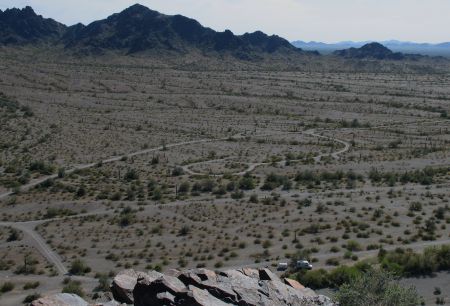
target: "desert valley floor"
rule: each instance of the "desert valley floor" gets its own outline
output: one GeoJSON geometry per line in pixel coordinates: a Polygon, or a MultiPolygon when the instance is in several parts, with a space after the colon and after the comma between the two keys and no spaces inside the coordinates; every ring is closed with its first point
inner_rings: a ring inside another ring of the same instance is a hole
{"type": "MultiPolygon", "coordinates": [[[[450,73],[420,70],[414,62],[408,66],[389,64],[372,73],[366,70],[312,69],[307,63],[301,68],[277,69],[273,63],[265,68],[250,62],[215,65],[196,64],[195,60],[173,63],[137,57],[92,57],[81,60],[57,55],[51,58],[35,50],[12,51],[5,48],[0,53],[0,226],[0,277],[16,282],[16,288],[1,297],[14,305],[34,290],[59,292],[64,275],[74,261],[80,260],[91,270],[79,279],[88,293],[96,286],[95,274],[112,274],[126,268],[139,270],[196,267],[219,269],[267,266],[275,267],[300,250],[309,251],[314,267],[329,269],[339,264],[351,264],[362,259],[376,257],[380,248],[391,250],[400,247],[421,251],[426,247],[449,244],[450,152],[450,73]],[[42,283],[39,289],[22,290],[24,283],[38,280],[42,283]],[[21,274],[24,265],[33,273],[21,274]]],[[[448,274],[438,274],[441,287],[450,289],[448,274]]]]}

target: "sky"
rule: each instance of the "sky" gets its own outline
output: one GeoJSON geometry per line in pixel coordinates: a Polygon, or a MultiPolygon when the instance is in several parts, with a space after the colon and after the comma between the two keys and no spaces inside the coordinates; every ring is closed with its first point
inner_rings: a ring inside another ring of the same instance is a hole
{"type": "MultiPolygon", "coordinates": [[[[196,19],[204,25],[218,31],[228,29],[238,34],[260,30],[268,34],[276,34],[291,41],[295,40],[333,42],[350,40],[357,41],[375,41],[396,40],[433,43],[450,41],[450,0],[139,0],[140,4],[169,15],[180,14],[196,19]]],[[[0,9],[29,6],[33,7],[37,13],[69,25],[80,22],[87,24],[95,20],[103,19],[136,3],[136,0],[0,0],[0,9]]]]}

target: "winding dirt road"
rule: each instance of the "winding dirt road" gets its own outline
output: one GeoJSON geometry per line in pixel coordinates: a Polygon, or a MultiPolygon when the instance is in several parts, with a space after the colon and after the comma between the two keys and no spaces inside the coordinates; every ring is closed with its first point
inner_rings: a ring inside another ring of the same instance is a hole
{"type": "MultiPolygon", "coordinates": [[[[308,130],[300,133],[306,135],[307,135],[328,140],[342,144],[345,147],[335,152],[329,153],[325,153],[315,156],[314,159],[315,162],[320,162],[322,158],[326,156],[330,156],[335,159],[339,159],[342,154],[347,152],[350,148],[350,143],[343,140],[318,134],[313,130],[308,130]]],[[[190,175],[208,175],[214,177],[221,177],[225,174],[220,174],[202,173],[191,170],[191,167],[198,165],[205,165],[214,163],[221,162],[231,159],[230,157],[226,159],[219,159],[199,162],[181,166],[184,172],[190,175]]],[[[244,163],[248,167],[243,171],[237,172],[231,174],[237,176],[242,176],[254,170],[258,167],[273,164],[266,162],[256,162],[252,163],[244,163]]],[[[283,160],[281,161],[275,163],[282,166],[286,165],[287,160],[283,160]]],[[[291,132],[287,132],[283,134],[298,134],[291,132]]],[[[259,135],[262,136],[268,136],[266,135],[259,135]]],[[[290,161],[296,161],[295,159],[290,161]]]]}
{"type": "MultiPolygon", "coordinates": [[[[119,156],[112,157],[108,159],[100,161],[100,163],[105,164],[111,163],[119,161],[124,157],[128,157],[128,158],[136,156],[143,155],[154,152],[163,150],[163,149],[195,144],[227,140],[229,137],[224,138],[216,139],[203,139],[183,142],[165,145],[154,148],[142,150],[127,154],[119,156]]],[[[57,174],[41,177],[25,185],[21,186],[21,191],[26,191],[50,179],[54,179],[59,178],[57,174]]],[[[94,167],[99,163],[89,163],[75,166],[65,172],[68,174],[73,173],[74,171],[86,169],[94,167]]],[[[5,199],[15,193],[11,190],[0,194],[0,200],[5,199]]],[[[245,136],[233,136],[233,138],[237,139],[245,136]]]]}

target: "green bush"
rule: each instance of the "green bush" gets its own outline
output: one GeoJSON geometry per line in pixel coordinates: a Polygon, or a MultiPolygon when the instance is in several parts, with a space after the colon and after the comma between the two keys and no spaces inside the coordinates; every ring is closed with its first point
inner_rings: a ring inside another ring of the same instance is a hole
{"type": "Polygon", "coordinates": [[[82,260],[78,259],[77,259],[72,262],[69,272],[74,275],[83,275],[90,272],[91,270],[91,268],[86,265],[82,260]]]}
{"type": "Polygon", "coordinates": [[[85,294],[81,286],[81,284],[79,281],[75,281],[69,280],[63,288],[62,291],[62,293],[70,293],[75,294],[81,297],[84,297],[85,294]]]}
{"type": "Polygon", "coordinates": [[[124,177],[125,181],[129,182],[135,180],[139,179],[139,175],[137,171],[134,169],[128,169],[124,177]]]}
{"type": "Polygon", "coordinates": [[[37,281],[35,282],[27,282],[23,287],[24,290],[35,289],[35,288],[39,287],[40,283],[41,282],[37,281]]]}
{"type": "Polygon", "coordinates": [[[279,175],[272,173],[267,176],[263,186],[260,188],[263,190],[273,190],[283,185],[288,185],[289,183],[289,177],[279,175]]]}
{"type": "Polygon", "coordinates": [[[11,228],[10,231],[10,233],[7,239],[7,243],[8,242],[16,241],[21,239],[21,235],[19,231],[15,229],[11,228]]]}
{"type": "Polygon", "coordinates": [[[378,305],[406,306],[421,305],[421,300],[417,292],[413,287],[407,288],[400,286],[392,275],[383,271],[373,270],[358,276],[350,280],[349,282],[342,285],[335,296],[335,300],[342,306],[378,305]]]}
{"type": "Polygon", "coordinates": [[[251,190],[255,188],[255,182],[253,178],[250,174],[246,173],[240,180],[238,184],[240,189],[245,190],[251,190]]]}
{"type": "Polygon", "coordinates": [[[32,161],[28,168],[31,172],[37,172],[43,175],[48,175],[52,174],[55,170],[54,166],[48,164],[42,161],[32,161]]]}
{"type": "Polygon", "coordinates": [[[399,248],[393,251],[387,252],[383,250],[379,254],[379,260],[383,269],[402,276],[408,276],[429,275],[436,272],[450,269],[450,245],[445,245],[438,247],[430,247],[425,249],[423,253],[415,253],[409,249],[407,250],[399,248]]]}
{"type": "Polygon", "coordinates": [[[188,193],[190,190],[190,183],[186,181],[181,183],[178,189],[178,192],[182,194],[188,193]]]}
{"type": "Polygon", "coordinates": [[[296,278],[300,283],[307,287],[314,289],[320,289],[329,287],[332,285],[330,281],[329,273],[326,270],[322,269],[317,269],[319,270],[303,271],[297,273],[296,278]]]}
{"type": "Polygon", "coordinates": [[[0,288],[0,292],[3,293],[9,292],[13,290],[15,286],[12,282],[5,282],[0,288]]]}
{"type": "Polygon", "coordinates": [[[172,171],[172,176],[176,176],[174,177],[184,175],[184,170],[180,167],[175,167],[172,171]]]}

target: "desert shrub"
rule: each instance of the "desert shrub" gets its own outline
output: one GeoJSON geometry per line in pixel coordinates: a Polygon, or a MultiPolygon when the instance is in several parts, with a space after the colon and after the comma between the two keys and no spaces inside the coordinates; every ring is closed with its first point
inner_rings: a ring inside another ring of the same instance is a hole
{"type": "Polygon", "coordinates": [[[5,282],[0,288],[0,292],[3,293],[9,292],[13,290],[15,287],[15,285],[11,282],[5,282]]]}
{"type": "Polygon", "coordinates": [[[118,222],[121,227],[125,227],[131,225],[134,221],[136,217],[135,215],[135,211],[130,207],[125,207],[121,212],[118,219],[118,222]]]}
{"type": "Polygon", "coordinates": [[[306,286],[314,289],[331,288],[337,288],[343,284],[351,281],[372,269],[371,264],[365,261],[361,261],[353,266],[340,266],[328,271],[323,269],[314,270],[306,271],[299,271],[296,275],[297,280],[301,283],[306,286]]]}
{"type": "Polygon", "coordinates": [[[212,192],[216,184],[212,179],[204,179],[200,184],[200,190],[203,192],[212,192]]]}
{"type": "Polygon", "coordinates": [[[60,216],[69,216],[77,214],[73,211],[69,209],[58,208],[54,208],[50,207],[51,208],[47,208],[46,212],[44,215],[44,219],[51,219],[60,216]]]}
{"type": "Polygon", "coordinates": [[[388,252],[384,251],[380,251],[379,256],[379,260],[383,269],[401,276],[411,276],[428,275],[436,272],[450,269],[450,245],[444,245],[439,247],[430,247],[425,249],[423,253],[415,253],[411,250],[407,250],[399,248],[393,251],[388,252]]]}
{"type": "Polygon", "coordinates": [[[75,197],[80,198],[86,195],[87,191],[86,192],[86,187],[82,185],[83,186],[80,186],[77,190],[75,194],[75,197]]]}
{"type": "Polygon", "coordinates": [[[3,260],[0,260],[0,271],[4,271],[9,269],[10,268],[10,264],[7,262],[3,260]]]}
{"type": "Polygon", "coordinates": [[[13,113],[19,110],[20,106],[18,102],[13,100],[8,97],[2,92],[0,92],[0,108],[4,108],[9,112],[13,113]]]}
{"type": "Polygon", "coordinates": [[[94,291],[97,292],[109,292],[110,290],[110,282],[109,278],[107,274],[98,274],[100,275],[96,275],[96,277],[98,280],[99,284],[95,287],[94,291]]]}
{"type": "Polygon", "coordinates": [[[235,191],[231,194],[231,198],[236,199],[234,200],[242,199],[244,196],[244,192],[242,191],[237,190],[235,191]]]}
{"type": "Polygon", "coordinates": [[[259,202],[258,195],[256,194],[252,194],[249,199],[249,202],[253,203],[257,203],[259,202]]]}
{"type": "Polygon", "coordinates": [[[23,302],[24,304],[28,304],[40,298],[41,296],[41,295],[37,293],[33,293],[33,294],[28,295],[24,298],[23,302]]]}
{"type": "Polygon", "coordinates": [[[78,259],[77,259],[73,261],[69,270],[70,273],[74,275],[83,275],[90,272],[91,270],[91,268],[86,265],[82,260],[78,259]]]}
{"type": "Polygon", "coordinates": [[[378,305],[393,305],[406,306],[419,305],[421,304],[421,300],[416,290],[412,287],[407,288],[401,286],[391,274],[381,271],[374,270],[365,273],[352,279],[348,282],[339,287],[337,294],[335,296],[335,300],[342,306],[378,305]]]}
{"type": "Polygon", "coordinates": [[[447,212],[449,212],[450,210],[450,209],[447,204],[445,207],[438,207],[434,212],[434,217],[439,220],[444,220],[446,217],[447,212]]]}
{"type": "Polygon", "coordinates": [[[343,284],[347,283],[360,276],[361,274],[371,270],[372,266],[368,263],[364,261],[360,262],[355,265],[350,267],[346,266],[340,266],[333,270],[329,272],[330,278],[331,283],[333,288],[337,288],[343,284]]]}
{"type": "Polygon", "coordinates": [[[155,188],[152,192],[152,198],[154,201],[158,201],[162,199],[163,195],[161,189],[159,187],[155,188]]]}
{"type": "Polygon", "coordinates": [[[53,166],[42,161],[35,161],[31,162],[28,168],[31,172],[37,172],[43,175],[48,175],[52,174],[55,170],[55,169],[53,166]]]}
{"type": "Polygon", "coordinates": [[[326,288],[331,286],[329,275],[329,274],[326,270],[322,269],[317,269],[319,270],[303,271],[297,273],[296,278],[299,282],[305,286],[313,289],[317,289],[326,288]]]}
{"type": "Polygon", "coordinates": [[[383,173],[373,168],[369,173],[369,179],[373,182],[383,182],[388,184],[392,186],[399,182],[403,184],[410,183],[418,183],[424,185],[429,185],[435,182],[435,177],[441,175],[445,175],[450,170],[448,167],[436,168],[427,167],[421,170],[409,171],[402,173],[387,172],[383,173]]]}
{"type": "Polygon", "coordinates": [[[339,259],[337,258],[330,258],[326,260],[326,264],[332,266],[338,266],[339,264],[339,259]]]}
{"type": "Polygon", "coordinates": [[[40,283],[41,282],[37,281],[35,282],[27,282],[23,287],[24,290],[35,289],[35,288],[39,287],[40,283]]]}
{"type": "Polygon", "coordinates": [[[137,171],[134,169],[128,169],[124,176],[124,180],[128,182],[139,179],[139,175],[137,171]]]}
{"type": "Polygon", "coordinates": [[[119,201],[122,197],[122,195],[120,191],[116,191],[118,192],[113,193],[110,198],[111,201],[119,201]]]}
{"type": "Polygon", "coordinates": [[[227,192],[227,190],[225,186],[221,185],[217,186],[213,192],[213,194],[214,194],[219,197],[220,196],[222,196],[226,194],[227,192]]]}
{"type": "Polygon", "coordinates": [[[373,182],[380,182],[382,179],[382,173],[381,173],[375,168],[371,168],[368,175],[369,179],[373,182]]]}
{"type": "Polygon", "coordinates": [[[412,202],[409,207],[409,211],[418,212],[420,212],[422,209],[422,204],[419,202],[412,202]]]}
{"type": "Polygon", "coordinates": [[[66,174],[65,173],[65,169],[63,168],[59,168],[58,171],[58,178],[64,178],[66,174]]]}
{"type": "Polygon", "coordinates": [[[352,240],[349,240],[346,245],[345,248],[350,251],[354,252],[357,251],[361,251],[362,249],[361,245],[356,241],[352,240]]]}
{"type": "Polygon", "coordinates": [[[187,181],[181,183],[178,189],[178,192],[184,194],[189,192],[190,190],[190,183],[187,181]]]}
{"type": "Polygon", "coordinates": [[[279,175],[272,173],[267,176],[263,185],[261,188],[263,190],[273,190],[283,185],[288,184],[289,178],[285,176],[279,175]]]}
{"type": "Polygon", "coordinates": [[[295,177],[295,181],[305,184],[308,184],[315,181],[321,182],[320,181],[316,174],[313,172],[309,170],[306,170],[302,172],[298,172],[295,177]]]}
{"type": "Polygon", "coordinates": [[[84,297],[85,294],[81,286],[81,283],[78,281],[68,280],[62,290],[62,293],[70,293],[75,294],[81,297],[84,297]]]}
{"type": "Polygon", "coordinates": [[[184,236],[188,235],[191,231],[191,228],[189,226],[185,225],[186,226],[181,227],[178,233],[180,236],[184,236]]]}
{"type": "Polygon", "coordinates": [[[250,174],[246,173],[239,181],[238,185],[240,189],[245,190],[251,190],[255,188],[255,182],[253,178],[250,174]]]}
{"type": "Polygon", "coordinates": [[[180,167],[175,167],[172,171],[172,176],[177,177],[175,176],[180,176],[184,174],[184,170],[180,167]]]}
{"type": "Polygon", "coordinates": [[[23,265],[19,265],[14,272],[16,274],[24,274],[26,275],[31,274],[35,274],[37,269],[37,266],[36,266],[39,262],[38,260],[34,258],[28,253],[24,255],[24,261],[23,265]]]}
{"type": "Polygon", "coordinates": [[[8,238],[7,237],[7,242],[9,242],[16,241],[21,239],[21,235],[19,231],[15,229],[11,228],[10,231],[8,238]]]}

